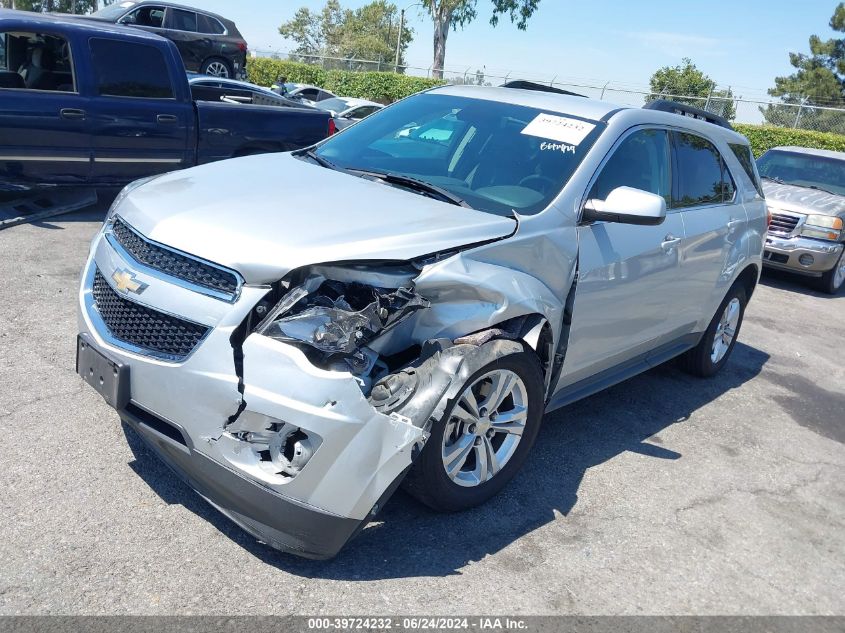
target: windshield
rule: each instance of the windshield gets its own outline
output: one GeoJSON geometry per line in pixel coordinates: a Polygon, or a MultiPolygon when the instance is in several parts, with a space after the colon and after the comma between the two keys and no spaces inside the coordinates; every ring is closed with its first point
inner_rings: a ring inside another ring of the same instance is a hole
{"type": "Polygon", "coordinates": [[[108,20],[116,20],[120,17],[130,8],[136,4],[135,2],[124,1],[126,2],[119,2],[101,9],[93,13],[92,16],[98,18],[108,20]]]}
{"type": "Polygon", "coordinates": [[[769,178],[788,184],[822,189],[840,195],[845,195],[845,161],[828,157],[781,150],[769,150],[757,162],[761,178],[769,178]]]}
{"type": "Polygon", "coordinates": [[[316,103],[316,107],[328,111],[341,112],[348,109],[349,105],[346,101],[340,98],[331,98],[316,103]]]}
{"type": "Polygon", "coordinates": [[[403,175],[432,184],[452,194],[476,209],[504,216],[535,214],[546,208],[563,187],[604,128],[602,123],[506,103],[431,93],[411,97],[379,111],[322,144],[317,150],[318,156],[341,168],[403,175]]]}

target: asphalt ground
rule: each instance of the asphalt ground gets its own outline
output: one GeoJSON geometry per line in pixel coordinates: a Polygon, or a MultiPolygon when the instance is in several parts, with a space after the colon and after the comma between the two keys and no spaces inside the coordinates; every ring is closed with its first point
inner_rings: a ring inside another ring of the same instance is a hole
{"type": "Polygon", "coordinates": [[[724,372],[709,381],[686,376],[670,363],[548,416],[526,467],[498,498],[475,511],[437,516],[400,491],[371,525],[331,562],[304,561],[264,547],[226,520],[171,474],[118,419],[100,397],[74,374],[77,284],[88,246],[104,215],[101,207],[0,232],[0,614],[841,614],[845,614],[845,361],[845,292],[834,299],[817,293],[787,274],[765,274],[748,310],[738,346],[724,372]]]}

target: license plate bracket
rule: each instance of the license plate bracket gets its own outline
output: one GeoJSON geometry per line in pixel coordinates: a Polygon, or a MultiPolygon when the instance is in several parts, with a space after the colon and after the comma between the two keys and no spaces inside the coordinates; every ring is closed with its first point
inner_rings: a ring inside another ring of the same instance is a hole
{"type": "Polygon", "coordinates": [[[76,369],[77,373],[102,396],[107,403],[112,407],[119,410],[124,408],[128,405],[130,398],[129,366],[109,356],[94,345],[90,336],[86,334],[80,334],[77,338],[76,369]]]}

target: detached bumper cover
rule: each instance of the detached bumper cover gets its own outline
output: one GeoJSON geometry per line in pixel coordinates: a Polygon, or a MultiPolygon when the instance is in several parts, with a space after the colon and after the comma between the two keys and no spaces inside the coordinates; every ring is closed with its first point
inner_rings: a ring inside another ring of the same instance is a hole
{"type": "MultiPolygon", "coordinates": [[[[157,430],[150,425],[151,418],[135,409],[124,409],[119,412],[121,419],[135,430],[148,446],[152,448],[162,461],[209,503],[256,538],[275,548],[309,558],[325,559],[334,556],[356,532],[368,522],[331,514],[282,496],[258,484],[157,430]]],[[[170,424],[159,419],[159,424],[170,424]]],[[[174,425],[169,425],[178,433],[174,425]]]]}
{"type": "Polygon", "coordinates": [[[801,237],[784,238],[768,235],[765,242],[763,264],[769,267],[817,276],[832,269],[838,261],[843,249],[843,244],[801,237]],[[810,255],[813,259],[812,263],[805,265],[798,260],[804,255],[810,255]]]}

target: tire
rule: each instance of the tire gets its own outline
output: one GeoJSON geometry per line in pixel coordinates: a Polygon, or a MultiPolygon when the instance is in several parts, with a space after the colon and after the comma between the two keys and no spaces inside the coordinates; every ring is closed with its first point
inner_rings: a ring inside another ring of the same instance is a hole
{"type": "Polygon", "coordinates": [[[442,419],[433,425],[429,440],[403,483],[404,488],[413,496],[436,511],[451,512],[463,510],[482,504],[501,491],[521,468],[535,440],[541,424],[544,408],[544,381],[538,360],[533,353],[522,352],[501,358],[485,366],[468,379],[459,395],[449,405],[442,419]],[[478,408],[483,415],[485,401],[490,395],[493,375],[503,379],[499,384],[507,386],[511,380],[514,386],[494,412],[480,418],[468,414],[464,397],[469,391],[477,396],[478,408]],[[475,483],[469,481],[482,471],[482,463],[488,463],[491,449],[503,464],[496,472],[475,483]],[[467,456],[454,474],[454,465],[458,462],[452,460],[454,479],[447,474],[445,451],[457,449],[462,452],[467,449],[467,456]],[[522,407],[517,402],[524,400],[525,412],[520,434],[514,432],[520,427],[522,407]],[[519,422],[502,422],[503,416],[516,413],[510,416],[519,422]],[[474,431],[470,432],[468,421],[476,420],[474,431]],[[501,426],[497,431],[496,418],[501,426]]]}
{"type": "Polygon", "coordinates": [[[233,72],[229,63],[223,59],[214,57],[204,61],[201,67],[200,73],[202,74],[224,78],[233,78],[233,72]]]}
{"type": "Polygon", "coordinates": [[[726,363],[730,356],[737,341],[742,323],[747,302],[746,292],[741,283],[737,282],[729,291],[717,311],[697,346],[688,351],[679,358],[679,364],[684,371],[700,377],[710,377],[719,372],[726,363]],[[723,324],[723,319],[729,316],[728,310],[729,306],[733,306],[738,310],[735,321],[730,317],[727,324],[723,324]],[[726,335],[728,331],[724,325],[734,324],[729,326],[732,333],[729,342],[726,342],[726,335]],[[720,337],[722,345],[718,349],[717,353],[716,341],[717,333],[720,337]]]}
{"type": "Polygon", "coordinates": [[[842,288],[845,283],[845,252],[844,250],[835,266],[829,271],[825,273],[816,282],[817,288],[823,292],[832,295],[836,295],[842,288]]]}

